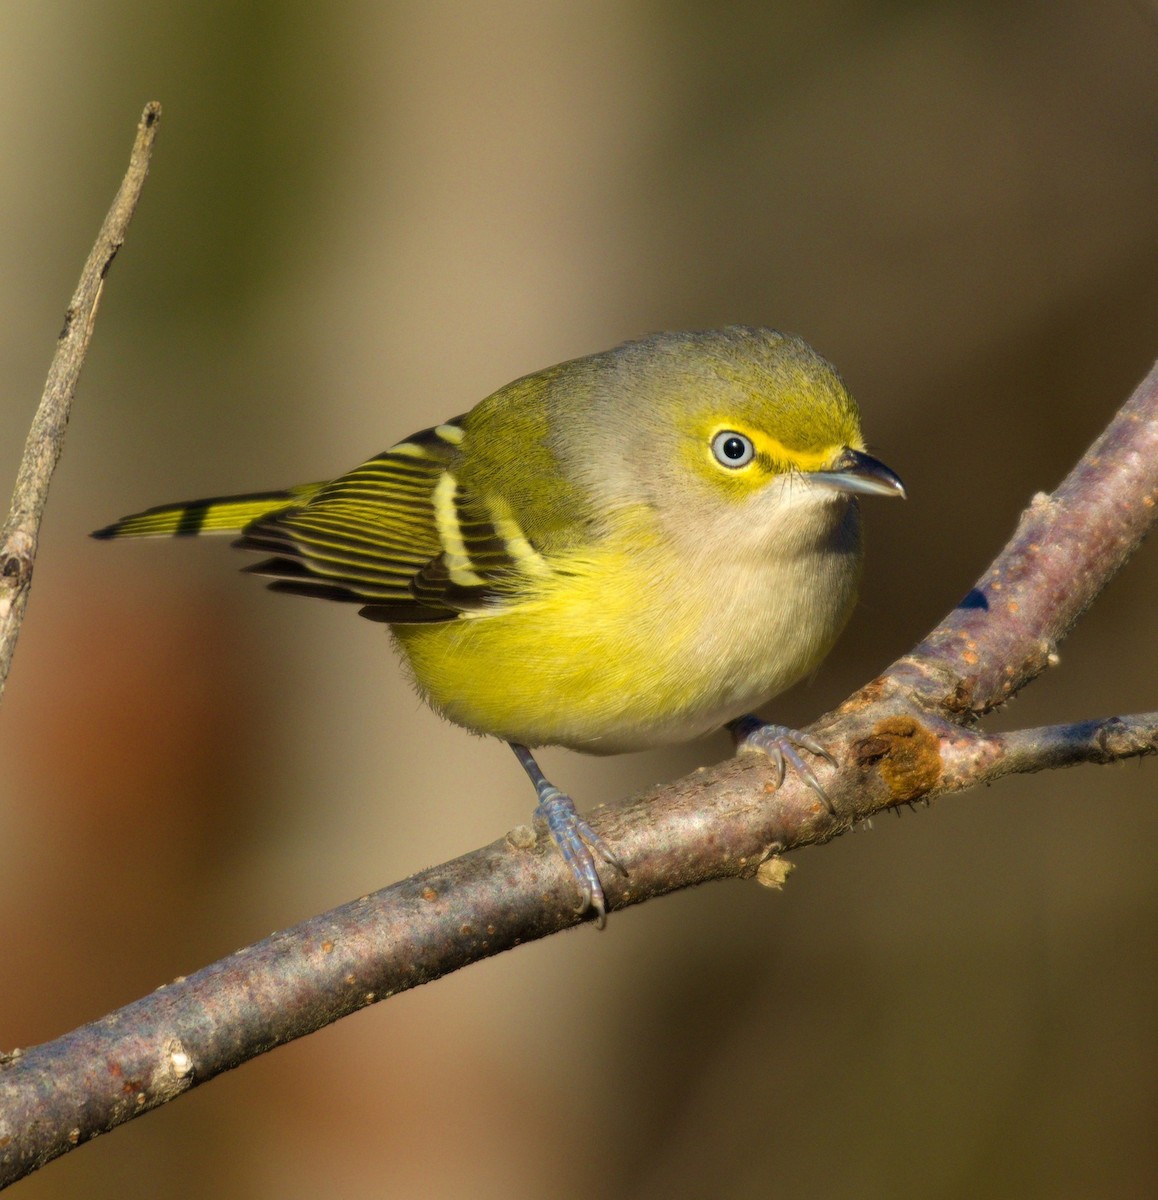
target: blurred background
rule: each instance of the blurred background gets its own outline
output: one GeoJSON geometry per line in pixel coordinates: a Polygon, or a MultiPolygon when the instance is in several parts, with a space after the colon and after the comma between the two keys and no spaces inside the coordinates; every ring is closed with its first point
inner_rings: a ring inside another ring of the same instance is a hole
{"type": "MultiPolygon", "coordinates": [[[[653,330],[758,322],[799,332],[839,365],[862,407],[869,445],[906,479],[908,504],[870,504],[864,602],[817,679],[776,702],[776,719],[802,726],[913,645],[963,594],[1001,546],[1033,492],[1054,487],[1158,355],[1158,13],[1151,3],[808,2],[752,3],[162,3],[41,0],[0,6],[1,479],[14,472],[68,297],[125,165],[140,107],[159,98],[165,113],[151,180],[109,284],[46,521],[31,603],[0,719],[0,1046],[44,1042],[271,932],[490,840],[528,818],[534,797],[507,749],[446,726],[419,705],[395,664],[385,632],[343,608],[268,595],[224,542],[100,544],[87,532],[157,502],[326,478],[474,402],[516,375],[653,330]]],[[[49,1167],[22,1186],[22,1197],[315,1197],[1151,1196],[1158,1187],[1158,903],[1155,763],[1006,780],[803,853],[784,893],[722,883],[615,915],[603,935],[587,928],[468,969],[264,1057],[49,1167]]],[[[1006,727],[1156,708],[1158,552],[1147,545],[1062,646],[1061,665],[991,723],[1006,727]]],[[[601,761],[547,751],[550,776],[588,807],[726,755],[723,737],[671,752],[601,761]]]]}

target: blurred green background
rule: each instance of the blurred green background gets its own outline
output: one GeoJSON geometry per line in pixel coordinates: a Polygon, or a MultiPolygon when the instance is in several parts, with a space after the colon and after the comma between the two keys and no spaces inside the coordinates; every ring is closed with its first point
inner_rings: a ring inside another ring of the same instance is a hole
{"type": "MultiPolygon", "coordinates": [[[[151,503],[329,477],[528,371],[656,329],[759,322],[800,332],[840,366],[862,406],[869,445],[904,476],[910,503],[868,505],[869,568],[854,624],[815,680],[775,704],[777,720],[804,725],[910,646],[963,594],[1006,538],[1033,492],[1054,487],[1158,354],[1158,15],[1152,3],[504,3],[40,3],[0,6],[1,478],[11,481],[68,296],[124,166],[141,105],[156,97],[165,111],[152,179],[109,285],[47,518],[31,604],[0,720],[0,1046],[48,1040],[276,929],[490,840],[528,817],[533,798],[509,751],[441,724],[412,697],[380,628],[341,608],[267,595],[223,543],[94,544],[87,531],[151,503]]],[[[782,895],[734,882],[676,896],[462,972],[282,1049],[51,1166],[22,1187],[31,1197],[1068,1197],[1153,1195],[1158,1188],[1158,811],[1152,762],[1008,780],[805,853],[782,895]]],[[[1158,554],[1148,545],[1085,618],[1053,671],[992,724],[1023,725],[1156,707],[1158,554]]],[[[548,751],[547,772],[588,806],[725,755],[724,738],[670,752],[599,761],[548,751]]]]}

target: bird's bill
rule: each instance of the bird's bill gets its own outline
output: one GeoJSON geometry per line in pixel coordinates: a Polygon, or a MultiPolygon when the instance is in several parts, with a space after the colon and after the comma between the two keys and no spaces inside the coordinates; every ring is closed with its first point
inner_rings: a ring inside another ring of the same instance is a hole
{"type": "Polygon", "coordinates": [[[899,476],[881,461],[863,452],[846,448],[831,469],[827,471],[809,473],[807,477],[810,483],[849,493],[906,498],[906,490],[899,476]]]}

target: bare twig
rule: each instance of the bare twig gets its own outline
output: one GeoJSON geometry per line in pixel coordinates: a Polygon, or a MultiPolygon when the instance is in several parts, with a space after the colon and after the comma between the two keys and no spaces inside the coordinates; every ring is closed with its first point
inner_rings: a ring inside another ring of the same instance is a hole
{"type": "Polygon", "coordinates": [[[942,777],[939,791],[961,790],[982,783],[990,783],[1004,775],[1028,773],[1088,763],[1103,765],[1129,758],[1158,753],[1158,713],[1146,713],[984,736],[978,735],[942,745],[942,777]]]}
{"type": "Polygon", "coordinates": [[[160,104],[152,101],[143,111],[126,173],[89,256],[66,314],[44,390],[25,445],[7,521],[0,533],[0,692],[2,696],[27,602],[38,543],[39,529],[54,469],[60,456],[74,393],[92,335],[106,274],[123,242],[146,178],[161,112],[160,104]]]}
{"type": "MultiPolygon", "coordinates": [[[[629,866],[630,875],[605,879],[609,908],[618,908],[713,878],[756,876],[772,884],[782,878],[780,853],[830,839],[877,811],[1022,772],[1150,754],[1158,750],[1158,713],[995,735],[980,732],[977,717],[1011,696],[1054,660],[1057,643],[1140,542],[1158,511],[1158,371],[1156,367],[1055,494],[1035,497],[1009,544],[966,598],[916,649],[812,727],[843,764],[823,777],[831,807],[792,777],[777,791],[767,759],[752,753],[592,814],[592,823],[629,866]]],[[[0,1063],[0,1183],[15,1180],[63,1152],[281,1043],[292,1040],[365,1006],[517,945],[577,924],[573,884],[547,839],[524,826],[498,842],[273,936],[53,1042],[6,1056],[0,1063]]]]}

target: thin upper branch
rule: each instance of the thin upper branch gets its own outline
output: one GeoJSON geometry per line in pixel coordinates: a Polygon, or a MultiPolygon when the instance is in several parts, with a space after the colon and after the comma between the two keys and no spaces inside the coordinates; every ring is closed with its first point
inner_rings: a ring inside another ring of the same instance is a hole
{"type": "Polygon", "coordinates": [[[0,534],[0,692],[2,696],[27,602],[37,548],[40,523],[46,504],[52,475],[60,457],[76,385],[86,357],[107,272],[123,242],[147,175],[161,112],[160,104],[151,102],[142,113],[126,173],[96,239],[66,313],[42,396],[30,429],[15,484],[9,516],[0,534]]]}

